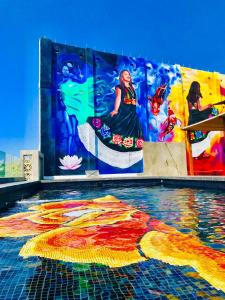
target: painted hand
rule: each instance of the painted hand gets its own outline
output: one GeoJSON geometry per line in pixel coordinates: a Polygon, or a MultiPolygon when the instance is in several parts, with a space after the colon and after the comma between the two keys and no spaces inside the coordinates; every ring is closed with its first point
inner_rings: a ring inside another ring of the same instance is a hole
{"type": "Polygon", "coordinates": [[[112,117],[117,114],[118,114],[118,111],[114,110],[109,114],[112,116],[112,117]]]}

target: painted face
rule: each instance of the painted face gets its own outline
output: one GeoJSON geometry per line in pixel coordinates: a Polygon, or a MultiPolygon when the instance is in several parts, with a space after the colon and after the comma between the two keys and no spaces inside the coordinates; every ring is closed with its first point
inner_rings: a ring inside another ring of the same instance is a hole
{"type": "Polygon", "coordinates": [[[63,66],[62,70],[62,74],[65,76],[68,76],[69,74],[69,68],[67,66],[63,66]]]}
{"type": "Polygon", "coordinates": [[[154,115],[158,115],[159,111],[159,104],[157,102],[153,102],[152,105],[152,112],[154,115]]]}
{"type": "Polygon", "coordinates": [[[130,82],[131,81],[131,77],[129,72],[128,71],[124,71],[122,74],[122,80],[126,82],[130,82]]]}

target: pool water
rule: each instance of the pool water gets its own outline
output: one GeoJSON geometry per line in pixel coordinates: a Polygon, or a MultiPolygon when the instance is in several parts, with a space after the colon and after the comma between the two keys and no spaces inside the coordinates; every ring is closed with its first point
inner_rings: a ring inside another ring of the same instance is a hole
{"type": "MultiPolygon", "coordinates": [[[[19,255],[20,250],[32,236],[22,236],[20,237],[2,237],[0,245],[0,299],[80,299],[86,300],[97,299],[101,300],[114,299],[209,299],[214,300],[225,299],[225,293],[221,290],[216,288],[206,280],[190,265],[180,266],[170,264],[153,258],[119,267],[112,267],[98,263],[76,263],[36,256],[24,258],[19,255]]],[[[113,195],[124,203],[135,208],[168,226],[175,229],[181,233],[198,237],[203,244],[221,253],[225,253],[225,194],[219,191],[184,188],[167,188],[159,187],[119,188],[100,188],[81,190],[56,190],[42,191],[32,197],[18,201],[13,208],[0,214],[1,218],[23,212],[27,212],[29,207],[46,203],[58,201],[92,199],[109,195],[113,195]]],[[[74,217],[74,213],[68,213],[66,217],[74,217]]]]}

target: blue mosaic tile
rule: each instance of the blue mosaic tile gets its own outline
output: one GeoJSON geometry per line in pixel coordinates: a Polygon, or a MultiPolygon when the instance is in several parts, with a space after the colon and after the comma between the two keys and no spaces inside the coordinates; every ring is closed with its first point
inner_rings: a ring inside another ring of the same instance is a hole
{"type": "MultiPolygon", "coordinates": [[[[179,267],[154,259],[118,268],[112,268],[98,264],[72,263],[37,257],[30,257],[25,259],[19,256],[20,249],[31,237],[22,237],[20,238],[1,238],[0,249],[0,300],[28,299],[37,300],[47,299],[62,300],[70,299],[89,300],[109,300],[113,299],[124,300],[138,299],[142,300],[147,299],[173,300],[180,299],[184,300],[201,299],[218,300],[225,299],[225,294],[211,285],[197,274],[195,270],[188,266],[179,267]]],[[[117,197],[126,203],[158,219],[184,233],[194,232],[204,244],[218,251],[225,252],[225,220],[224,216],[225,210],[225,194],[215,191],[208,191],[193,189],[168,189],[160,187],[152,188],[132,188],[95,190],[89,191],[76,191],[70,190],[66,191],[42,191],[33,197],[20,201],[12,208],[6,212],[1,213],[1,217],[11,215],[18,212],[23,212],[36,203],[64,200],[74,198],[79,200],[90,199],[110,194],[117,197]]]]}

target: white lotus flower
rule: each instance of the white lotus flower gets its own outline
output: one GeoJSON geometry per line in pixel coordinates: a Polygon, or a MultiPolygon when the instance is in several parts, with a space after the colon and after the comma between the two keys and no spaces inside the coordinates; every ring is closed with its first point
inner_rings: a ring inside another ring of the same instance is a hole
{"type": "Polygon", "coordinates": [[[77,169],[82,166],[81,165],[82,157],[78,158],[79,157],[75,155],[73,156],[65,155],[67,156],[65,156],[61,159],[60,157],[59,160],[61,162],[62,166],[59,166],[60,169],[67,170],[73,170],[77,169]]]}

